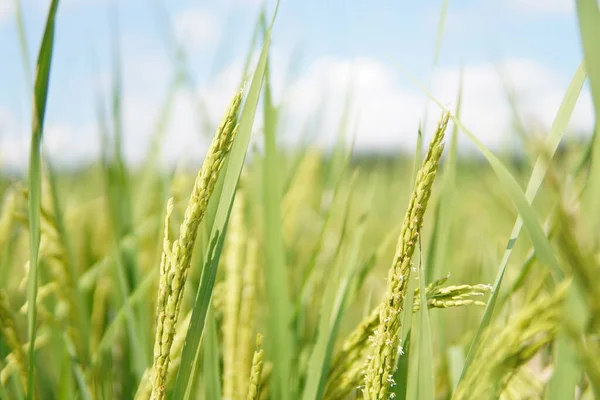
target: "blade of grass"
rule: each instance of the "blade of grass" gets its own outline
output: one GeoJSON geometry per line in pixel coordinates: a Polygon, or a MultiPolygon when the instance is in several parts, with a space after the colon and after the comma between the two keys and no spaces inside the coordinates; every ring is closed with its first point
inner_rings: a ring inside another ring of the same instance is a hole
{"type": "MultiPolygon", "coordinates": [[[[443,39],[448,8],[449,0],[443,0],[440,12],[440,16],[438,21],[437,30],[436,40],[434,48],[434,52],[431,66],[431,70],[430,79],[433,80],[433,74],[438,64],[442,41],[443,39]]],[[[426,127],[427,121],[428,116],[429,102],[426,102],[423,117],[423,131],[426,127]]]]}
{"type": "MultiPolygon", "coordinates": [[[[130,290],[124,265],[123,255],[129,250],[119,245],[132,235],[119,236],[119,229],[117,229],[116,236],[112,245],[111,256],[112,262],[108,265],[114,268],[118,298],[124,308],[129,340],[131,346],[133,357],[132,362],[137,379],[141,378],[146,367],[149,363],[150,355],[144,356],[144,351],[149,351],[147,347],[142,347],[142,343],[138,339],[136,332],[142,332],[137,328],[140,326],[134,313],[132,308],[126,301],[130,294],[130,290]]],[[[100,127],[103,151],[103,166],[106,189],[113,220],[117,214],[114,207],[111,206],[115,204],[114,182],[112,175],[112,169],[107,151],[108,132],[107,121],[101,101],[98,99],[97,106],[98,123],[100,127]]]]}
{"type": "Polygon", "coordinates": [[[32,129],[29,168],[29,197],[28,201],[30,253],[30,263],[27,288],[28,310],[28,319],[29,359],[27,399],[33,399],[34,394],[35,348],[37,316],[37,310],[36,306],[39,250],[41,236],[40,217],[41,210],[42,172],[41,150],[50,75],[54,43],[55,22],[59,1],[53,0],[50,4],[38,57],[34,87],[33,104],[32,129]]]}
{"type": "Polygon", "coordinates": [[[591,232],[597,232],[600,221],[596,210],[600,209],[600,49],[598,45],[600,38],[600,12],[597,0],[577,0],[577,13],[586,69],[588,72],[591,92],[594,105],[595,119],[595,128],[592,140],[591,153],[591,163],[584,196],[583,203],[585,214],[591,216],[588,220],[590,224],[591,232]]]}
{"type": "Polygon", "coordinates": [[[277,152],[276,136],[277,112],[272,102],[269,78],[269,64],[267,59],[263,98],[265,153],[263,168],[264,179],[263,190],[263,198],[265,225],[265,281],[268,304],[268,329],[266,337],[267,348],[273,360],[273,387],[277,398],[288,399],[290,394],[292,371],[292,360],[294,352],[294,340],[291,328],[292,307],[290,301],[286,263],[286,257],[282,232],[281,212],[280,163],[277,152]]]}
{"type": "Polygon", "coordinates": [[[204,380],[206,399],[221,399],[221,377],[219,361],[219,348],[217,328],[214,316],[214,310],[211,309],[208,313],[206,319],[206,339],[204,343],[204,355],[203,359],[204,371],[204,380]]]}
{"type": "Polygon", "coordinates": [[[225,211],[226,213],[223,224],[223,231],[217,231],[213,233],[213,240],[207,253],[202,275],[192,314],[192,319],[187,331],[181,358],[181,363],[176,380],[173,393],[173,398],[190,399],[200,353],[201,341],[204,331],[204,326],[206,322],[206,316],[210,307],[211,297],[216,277],[216,272],[222,250],[231,208],[225,211]]]}
{"type": "Polygon", "coordinates": [[[254,50],[258,42],[259,35],[263,29],[263,25],[262,21],[266,19],[265,7],[263,6],[260,11],[256,19],[256,20],[250,42],[250,45],[244,62],[244,66],[242,72],[242,83],[247,79],[250,66],[254,50]]]}
{"type": "MultiPolygon", "coordinates": [[[[365,229],[366,211],[360,217],[347,256],[343,257],[338,254],[333,271],[333,275],[341,275],[339,279],[332,279],[327,287],[323,300],[319,322],[317,340],[311,354],[308,366],[308,375],[302,398],[306,400],[314,399],[319,400],[323,398],[324,391],[329,373],[329,368],[334,346],[351,284],[359,265],[358,260],[360,245],[363,239],[365,229]]],[[[349,216],[348,210],[344,217],[343,225],[345,225],[349,216]]],[[[355,186],[350,189],[352,193],[355,186]]],[[[349,194],[349,198],[354,197],[349,194]]]]}
{"type": "Polygon", "coordinates": [[[210,303],[225,231],[236,188],[245,159],[266,67],[266,60],[270,43],[270,37],[278,6],[278,2],[270,26],[266,34],[262,52],[257,65],[241,115],[237,135],[227,159],[227,168],[216,215],[211,231],[211,250],[207,252],[206,260],[192,313],[192,317],[182,352],[180,368],[177,375],[172,398],[182,399],[189,398],[190,392],[187,387],[192,379],[192,374],[198,359],[201,339],[207,311],[210,303]]]}
{"type": "Polygon", "coordinates": [[[22,4],[21,0],[14,0],[15,8],[15,14],[17,30],[19,41],[20,48],[21,52],[21,57],[25,71],[25,75],[27,79],[27,84],[31,85],[32,74],[31,61],[29,55],[29,48],[25,31],[25,24],[23,16],[22,8],[22,4]]]}
{"type": "Polygon", "coordinates": [[[60,372],[57,392],[57,397],[62,399],[66,399],[75,398],[74,380],[71,368],[71,361],[69,356],[67,352],[65,352],[60,361],[60,372]]]}
{"type": "MultiPolygon", "coordinates": [[[[472,342],[461,377],[461,381],[466,370],[470,365],[480,341],[482,333],[491,321],[495,304],[509,258],[522,227],[526,227],[539,259],[543,262],[552,267],[556,276],[562,276],[562,272],[552,248],[538,221],[535,213],[530,204],[540,187],[548,167],[548,161],[545,154],[539,156],[535,164],[525,195],[521,190],[518,183],[498,158],[485,147],[456,117],[452,115],[452,119],[478,148],[486,158],[519,212],[519,216],[514,226],[498,271],[492,294],[488,302],[482,321],[472,342]]],[[[578,69],[567,91],[547,139],[548,155],[553,156],[567,126],[585,79],[586,74],[582,64],[578,69]]],[[[440,108],[445,109],[443,105],[409,74],[405,72],[440,108]]]]}
{"type": "Polygon", "coordinates": [[[153,269],[128,297],[121,307],[115,314],[113,319],[105,330],[96,350],[92,357],[93,364],[100,356],[102,352],[110,350],[110,346],[114,345],[113,341],[121,326],[121,323],[127,318],[127,314],[132,307],[146,299],[147,293],[152,287],[152,283],[158,278],[158,271],[153,269]]]}
{"type": "MultiPolygon", "coordinates": [[[[330,187],[335,185],[345,170],[349,155],[347,148],[347,140],[350,123],[350,118],[352,110],[353,98],[353,90],[351,78],[349,79],[347,85],[347,92],[345,95],[345,100],[343,109],[340,118],[338,131],[335,145],[334,145],[328,160],[329,161],[324,167],[323,175],[325,176],[326,185],[330,187]]],[[[318,115],[320,122],[324,115],[318,115]]],[[[325,105],[320,108],[324,109],[325,105]]]]}
{"type": "MultiPolygon", "coordinates": [[[[393,378],[396,385],[393,389],[393,393],[395,394],[395,398],[402,399],[409,399],[408,392],[408,384],[409,361],[412,361],[415,356],[411,356],[411,330],[409,327],[405,336],[402,336],[402,342],[403,354],[398,359],[397,367],[394,373],[393,378]]],[[[414,276],[410,278],[413,283],[413,294],[414,292],[414,276]]],[[[411,316],[410,320],[412,321],[412,315],[407,314],[411,316]]]]}
{"type": "Polygon", "coordinates": [[[419,288],[420,302],[421,306],[418,313],[419,327],[418,331],[419,335],[418,344],[419,348],[418,365],[418,399],[431,400],[435,399],[434,386],[433,352],[432,345],[429,315],[427,304],[425,278],[425,271],[423,271],[423,263],[421,258],[419,269],[419,288]]]}
{"type": "MultiPolygon", "coordinates": [[[[120,28],[117,7],[111,9],[110,21],[111,33],[110,44],[112,67],[109,112],[107,113],[99,96],[97,107],[102,146],[104,182],[111,226],[114,233],[111,251],[115,261],[114,265],[115,271],[114,277],[120,304],[124,305],[126,312],[127,334],[126,339],[130,342],[131,355],[130,359],[134,375],[139,380],[152,359],[150,340],[152,329],[141,329],[142,327],[151,326],[149,308],[143,305],[135,309],[129,306],[126,301],[138,283],[137,248],[137,238],[134,231],[131,183],[122,148],[123,133],[122,102],[123,95],[121,57],[120,28]],[[129,238],[131,244],[126,247],[118,246],[124,238],[129,238]]],[[[134,382],[127,381],[124,388],[126,392],[135,391],[134,382]]]]}
{"type": "Polygon", "coordinates": [[[145,369],[150,363],[145,361],[144,352],[148,350],[142,346],[142,343],[139,339],[139,332],[142,332],[141,327],[134,313],[134,309],[131,304],[127,301],[131,294],[127,286],[127,280],[125,274],[125,269],[119,256],[117,247],[113,246],[114,259],[115,261],[113,265],[115,275],[115,279],[118,287],[117,291],[119,301],[123,308],[125,315],[129,341],[131,346],[132,356],[132,361],[135,375],[138,380],[143,376],[145,369]]]}
{"type": "Polygon", "coordinates": [[[340,323],[342,318],[350,283],[356,272],[356,268],[358,265],[358,252],[362,238],[364,234],[364,225],[362,222],[357,228],[353,242],[353,246],[345,267],[344,275],[337,291],[329,289],[329,297],[335,294],[335,298],[327,300],[333,303],[329,314],[324,308],[320,321],[318,338],[309,363],[309,374],[303,398],[304,400],[313,399],[322,399],[329,370],[331,357],[333,352],[333,346],[338,333],[340,323]]]}
{"type": "MultiPolygon", "coordinates": [[[[436,204],[434,226],[431,242],[428,249],[425,272],[426,279],[425,284],[433,282],[436,269],[443,266],[447,259],[446,255],[449,249],[449,238],[455,214],[454,210],[454,197],[456,182],[457,156],[458,126],[454,124],[450,142],[450,147],[447,160],[444,167],[443,184],[440,198],[436,204]]],[[[455,115],[460,120],[463,89],[463,69],[461,68],[455,115]]]]}
{"type": "MultiPolygon", "coordinates": [[[[400,331],[401,344],[403,353],[398,358],[396,369],[393,378],[396,385],[393,389],[397,398],[402,399],[409,399],[409,370],[413,360],[409,358],[409,353],[413,354],[412,358],[418,357],[418,353],[410,353],[411,346],[415,347],[411,342],[413,315],[414,294],[417,283],[416,274],[410,274],[406,295],[404,308],[400,316],[402,320],[400,331]]],[[[414,188],[416,181],[416,177],[422,161],[422,153],[423,141],[421,129],[419,127],[417,135],[417,140],[412,173],[412,185],[414,188]]],[[[420,253],[415,254],[415,260],[420,260],[420,253]]],[[[411,390],[412,388],[416,385],[411,385],[411,390]]]]}
{"type": "Polygon", "coordinates": [[[92,396],[87,385],[86,378],[78,360],[77,357],[74,344],[72,342],[64,332],[61,332],[69,357],[72,371],[79,390],[79,394],[82,400],[92,400],[92,396]]]}
{"type": "Polygon", "coordinates": [[[581,367],[578,361],[577,356],[567,335],[565,332],[560,331],[554,344],[554,349],[553,353],[555,358],[553,375],[548,386],[548,400],[566,400],[575,399],[575,388],[581,377],[581,367]]]}
{"type": "MultiPolygon", "coordinates": [[[[453,273],[447,264],[448,256],[452,251],[452,233],[455,222],[457,158],[458,132],[458,126],[454,124],[450,140],[450,147],[443,171],[441,193],[435,208],[433,229],[427,252],[425,271],[425,285],[432,283],[437,273],[453,273]]],[[[442,365],[441,370],[445,370],[449,362],[447,356],[447,336],[441,333],[436,336],[437,342],[437,352],[442,355],[441,360],[442,365]]],[[[443,313],[435,313],[431,322],[433,332],[442,332],[447,323],[447,315],[443,313]]],[[[461,66],[460,72],[455,114],[460,120],[462,102],[464,70],[461,66]]]]}
{"type": "MultiPolygon", "coordinates": [[[[407,331],[407,338],[405,344],[407,348],[402,350],[410,354],[406,361],[406,368],[404,385],[406,394],[405,400],[418,400],[419,380],[419,341],[420,335],[419,331],[420,327],[418,316],[411,312],[406,312],[404,320],[410,319],[410,327],[407,331]]],[[[413,257],[414,263],[419,263],[421,254],[416,252],[413,257]]],[[[418,278],[415,273],[412,280],[413,282],[413,291],[417,284],[418,278]]],[[[407,307],[406,306],[405,311],[412,310],[407,307]]],[[[413,303],[414,301],[414,292],[413,294],[413,303]]]]}
{"type": "MultiPolygon", "coordinates": [[[[75,257],[73,253],[73,249],[71,243],[71,239],[65,225],[64,216],[58,191],[56,174],[50,162],[46,162],[47,167],[46,170],[48,174],[48,180],[50,188],[50,193],[52,198],[53,212],[55,216],[55,221],[58,235],[66,254],[67,260],[65,260],[69,273],[73,280],[72,283],[74,287],[71,288],[75,294],[76,298],[76,306],[78,329],[81,336],[86,338],[89,337],[89,329],[88,320],[84,313],[85,302],[81,292],[77,289],[76,282],[78,278],[78,269],[75,263],[75,257]]],[[[83,354],[78,354],[83,364],[87,364],[89,354],[87,346],[83,346],[83,348],[78,350],[83,351],[83,354]]]]}
{"type": "MultiPolygon", "coordinates": [[[[112,85],[110,110],[113,138],[112,160],[109,165],[109,184],[112,189],[108,193],[111,206],[113,226],[119,239],[133,233],[133,213],[130,180],[122,148],[123,132],[122,109],[122,78],[120,38],[118,16],[115,8],[112,20],[111,32],[113,33],[112,42],[113,64],[112,85]]],[[[126,274],[129,292],[136,285],[137,281],[136,251],[135,247],[128,251],[123,251],[121,255],[126,274]]],[[[150,348],[148,335],[141,335],[139,339],[144,344],[144,348],[150,348]]],[[[150,355],[146,353],[144,362],[149,363],[150,355]]]]}
{"type": "MultiPolygon", "coordinates": [[[[310,294],[310,284],[315,272],[315,268],[317,263],[317,259],[320,254],[325,242],[326,235],[330,225],[332,216],[332,210],[330,208],[326,210],[323,223],[321,227],[315,247],[312,251],[311,257],[308,264],[305,268],[300,298],[296,306],[296,319],[302,320],[304,311],[302,310],[301,305],[310,294]]],[[[334,204],[338,199],[342,191],[344,174],[339,172],[333,185],[333,194],[331,204],[334,204]]],[[[340,171],[345,171],[350,162],[352,153],[352,149],[350,149],[344,153],[343,163],[341,163],[340,171]]]]}
{"type": "Polygon", "coordinates": [[[527,154],[527,159],[531,164],[536,154],[534,154],[535,147],[530,148],[532,144],[535,144],[535,137],[530,137],[528,130],[520,114],[519,107],[518,96],[513,84],[511,82],[507,73],[501,65],[497,66],[498,75],[502,83],[503,88],[506,95],[507,102],[510,107],[512,122],[512,126],[515,138],[519,140],[524,149],[527,154]]]}

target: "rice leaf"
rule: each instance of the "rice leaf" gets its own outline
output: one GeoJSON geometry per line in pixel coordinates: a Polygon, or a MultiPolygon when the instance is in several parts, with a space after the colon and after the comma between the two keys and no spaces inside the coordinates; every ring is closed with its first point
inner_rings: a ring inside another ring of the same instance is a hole
{"type": "Polygon", "coordinates": [[[116,312],[112,320],[105,330],[95,352],[92,356],[92,362],[97,362],[102,352],[110,350],[110,346],[114,344],[113,341],[120,328],[123,321],[127,318],[127,314],[133,307],[135,305],[146,299],[147,293],[152,287],[151,285],[158,277],[158,270],[155,269],[149,273],[144,279],[127,298],[116,312]]]}
{"type": "MultiPolygon", "coordinates": [[[[58,191],[56,173],[51,164],[47,162],[48,181],[50,186],[50,193],[52,197],[53,212],[55,217],[55,221],[58,235],[66,254],[67,260],[65,260],[69,273],[73,278],[74,283],[78,278],[78,269],[75,263],[75,258],[70,237],[64,220],[64,216],[58,191]]],[[[82,337],[89,337],[89,325],[84,313],[86,304],[81,292],[74,287],[77,315],[76,319],[79,323],[78,329],[82,337]]],[[[89,353],[86,345],[82,350],[84,354],[77,354],[82,358],[81,363],[87,364],[89,353]]]]}
{"type": "Polygon", "coordinates": [[[561,331],[558,335],[553,347],[554,363],[555,366],[552,377],[548,386],[548,400],[566,400],[575,399],[575,388],[581,377],[581,368],[574,350],[566,333],[561,331]]]}
{"type": "Polygon", "coordinates": [[[92,396],[87,385],[86,379],[83,371],[81,367],[79,362],[78,362],[74,344],[72,342],[64,332],[60,332],[62,337],[69,356],[71,369],[79,390],[79,394],[82,400],[92,400],[92,396]]]}
{"type": "MultiPolygon", "coordinates": [[[[431,400],[435,400],[434,385],[433,352],[428,307],[423,305],[419,310],[418,315],[419,326],[418,330],[419,334],[418,345],[419,345],[418,368],[418,399],[431,400]]],[[[427,305],[425,278],[425,273],[422,266],[423,264],[421,259],[421,265],[419,268],[419,278],[418,276],[419,286],[420,304],[427,305]]]]}
{"type": "Polygon", "coordinates": [[[15,16],[18,34],[20,50],[21,52],[21,58],[27,79],[27,84],[30,85],[31,84],[32,74],[31,61],[29,55],[29,48],[25,31],[25,22],[23,17],[22,4],[22,0],[14,0],[15,8],[15,16]]]}
{"type": "Polygon", "coordinates": [[[118,288],[117,290],[119,301],[122,306],[125,313],[127,331],[132,353],[132,361],[135,375],[138,381],[143,375],[147,365],[150,365],[145,360],[144,353],[148,350],[142,347],[142,343],[138,338],[138,332],[141,332],[140,325],[136,317],[132,304],[127,301],[130,294],[127,284],[128,284],[121,258],[116,247],[114,246],[113,251],[115,261],[113,265],[115,278],[118,288]]]}
{"type": "MultiPolygon", "coordinates": [[[[442,178],[442,188],[439,200],[436,205],[434,217],[434,226],[427,252],[425,274],[426,277],[425,284],[430,284],[434,280],[436,269],[442,267],[446,260],[447,253],[450,249],[450,235],[455,213],[453,212],[456,187],[457,156],[458,126],[454,125],[450,140],[450,147],[442,178]]],[[[463,74],[464,70],[461,68],[455,115],[460,120],[463,90],[463,74]]]]}
{"type": "MultiPolygon", "coordinates": [[[[471,363],[480,340],[482,333],[491,321],[495,304],[510,255],[522,227],[526,227],[539,259],[543,262],[552,267],[556,276],[562,276],[562,272],[552,248],[540,225],[536,215],[530,204],[538,191],[548,167],[548,162],[545,155],[540,155],[535,165],[525,194],[524,195],[518,183],[498,158],[491,152],[462,124],[460,120],[453,116],[452,119],[478,148],[486,158],[519,212],[519,216],[514,226],[493,287],[493,292],[487,304],[483,319],[473,340],[466,360],[461,379],[471,363]]],[[[582,64],[575,74],[555,119],[547,139],[548,154],[552,156],[556,150],[570,118],[582,87],[586,74],[582,64]]],[[[405,72],[440,108],[445,109],[443,105],[409,74],[405,72]]]]}
{"type": "Polygon", "coordinates": [[[290,394],[292,371],[292,360],[294,352],[294,340],[291,329],[292,307],[290,301],[286,263],[286,257],[281,226],[281,193],[280,161],[277,154],[276,133],[277,116],[275,108],[272,102],[269,78],[269,66],[267,61],[265,76],[264,105],[264,120],[265,160],[263,165],[264,187],[263,200],[265,224],[265,282],[269,313],[268,318],[268,328],[266,339],[268,353],[273,360],[273,385],[277,398],[288,399],[290,394]]]}
{"type": "Polygon", "coordinates": [[[219,344],[217,338],[218,336],[216,322],[214,316],[214,310],[211,309],[208,313],[206,319],[206,338],[204,344],[204,355],[203,359],[204,371],[204,380],[206,399],[221,399],[221,378],[219,352],[219,344]]]}
{"type": "MultiPolygon", "coordinates": [[[[443,0],[440,12],[440,16],[438,21],[436,38],[433,57],[431,66],[431,70],[430,79],[433,79],[433,73],[437,67],[441,50],[441,47],[444,34],[448,10],[449,2],[448,0],[443,0]]],[[[423,117],[423,129],[425,131],[428,117],[429,103],[430,102],[426,102],[423,117]]]]}
{"type": "MultiPolygon", "coordinates": [[[[119,236],[118,229],[110,256],[106,258],[112,262],[105,264],[114,268],[114,279],[116,280],[118,299],[124,310],[128,333],[128,338],[130,343],[133,356],[132,363],[137,379],[141,378],[147,365],[149,364],[149,353],[145,358],[144,353],[148,347],[142,347],[142,343],[137,338],[138,326],[140,326],[131,306],[127,303],[126,299],[130,296],[130,289],[122,257],[127,251],[121,244],[125,242],[130,235],[119,236]]],[[[112,177],[112,168],[106,152],[105,151],[102,165],[103,169],[107,195],[109,203],[111,207],[111,218],[118,218],[115,209],[112,205],[115,204],[115,197],[119,201],[117,196],[114,193],[114,181],[112,177]]],[[[97,102],[97,115],[102,141],[103,150],[107,151],[108,141],[108,126],[104,108],[102,107],[102,103],[99,99],[97,102]]]]}
{"type": "MultiPolygon", "coordinates": [[[[411,352],[411,347],[414,348],[415,340],[411,342],[411,338],[414,333],[412,328],[413,316],[414,293],[417,283],[417,275],[412,273],[409,277],[405,301],[405,305],[401,314],[402,322],[400,330],[401,346],[401,353],[398,359],[396,368],[393,378],[396,386],[392,388],[394,394],[401,399],[415,398],[408,389],[416,391],[417,384],[417,380],[412,378],[417,376],[414,374],[409,375],[411,367],[418,359],[418,352],[411,352]],[[409,359],[409,353],[413,355],[409,359]]],[[[415,154],[413,164],[411,186],[415,186],[417,174],[422,162],[422,155],[423,139],[420,127],[418,130],[415,154]]],[[[415,262],[421,259],[418,251],[414,256],[415,262]]]]}
{"type": "Polygon", "coordinates": [[[277,11],[276,7],[271,24],[266,34],[262,52],[257,65],[241,115],[237,134],[227,159],[227,168],[215,218],[211,231],[210,250],[206,253],[203,271],[192,312],[192,318],[187,333],[181,357],[181,363],[176,380],[173,393],[173,398],[182,399],[188,399],[191,394],[189,388],[192,381],[192,374],[199,356],[200,343],[216,277],[218,263],[222,248],[225,231],[240,174],[245,159],[266,67],[266,62],[272,28],[277,11]]]}
{"type": "Polygon", "coordinates": [[[584,212],[590,216],[589,223],[592,232],[597,232],[600,223],[600,219],[596,212],[600,207],[600,49],[598,45],[600,38],[600,12],[597,0],[577,0],[577,14],[578,18],[584,57],[584,62],[589,75],[590,88],[594,105],[595,119],[595,128],[591,146],[591,163],[583,200],[584,212]]]}
{"type": "Polygon", "coordinates": [[[74,398],[75,390],[74,391],[73,375],[71,369],[71,363],[68,354],[65,352],[60,364],[60,371],[57,394],[58,398],[67,399],[74,398]]]}
{"type": "Polygon", "coordinates": [[[30,240],[30,263],[27,287],[28,313],[29,364],[27,398],[33,400],[35,383],[35,345],[37,329],[37,307],[36,307],[39,252],[41,233],[40,222],[42,187],[42,157],[41,150],[49,83],[53,52],[56,14],[58,9],[59,1],[53,0],[50,4],[38,57],[34,87],[33,102],[32,129],[29,168],[29,197],[28,204],[30,240]]]}
{"type": "MultiPolygon", "coordinates": [[[[392,388],[396,398],[401,399],[409,399],[410,397],[408,393],[408,376],[410,364],[418,355],[411,352],[411,337],[412,329],[407,329],[406,335],[402,336],[402,342],[403,354],[398,359],[397,367],[394,373],[393,378],[396,383],[396,387],[392,388]]],[[[415,277],[411,276],[411,282],[413,282],[413,287],[409,287],[414,295],[414,285],[415,277]]],[[[412,322],[412,313],[406,313],[411,316],[409,318],[412,322]]]]}
{"type": "MultiPolygon", "coordinates": [[[[332,275],[341,275],[341,279],[332,279],[328,285],[323,299],[316,343],[312,351],[308,366],[308,375],[303,394],[303,400],[322,399],[328,376],[334,346],[343,314],[351,283],[357,271],[360,245],[363,239],[365,228],[366,212],[360,218],[351,242],[348,255],[344,257],[339,256],[332,275]]],[[[347,212],[344,219],[344,226],[349,216],[347,212]]],[[[351,195],[354,188],[354,184],[351,188],[351,195]]]]}

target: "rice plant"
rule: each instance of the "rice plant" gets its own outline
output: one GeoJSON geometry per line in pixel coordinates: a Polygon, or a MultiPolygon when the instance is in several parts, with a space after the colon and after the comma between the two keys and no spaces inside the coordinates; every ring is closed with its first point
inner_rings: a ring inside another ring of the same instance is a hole
{"type": "Polygon", "coordinates": [[[598,225],[600,122],[586,143],[571,143],[563,136],[585,80],[589,80],[597,116],[600,121],[600,13],[594,0],[576,1],[584,55],[549,132],[540,143],[523,134],[531,168],[515,168],[511,161],[485,147],[461,120],[461,108],[449,110],[424,86],[412,79],[439,108],[439,125],[415,133],[416,154],[373,158],[354,154],[341,123],[340,139],[330,153],[309,145],[289,149],[278,141],[285,109],[272,95],[270,41],[277,10],[270,21],[261,13],[244,73],[222,117],[203,162],[193,170],[161,170],[154,166],[162,151],[160,133],[141,168],[128,167],[121,153],[119,68],[115,68],[111,113],[98,101],[98,122],[103,144],[103,160],[82,171],[59,170],[43,157],[44,118],[52,72],[53,38],[59,1],[53,0],[50,7],[38,55],[33,94],[31,155],[27,176],[13,178],[1,173],[0,254],[0,399],[304,399],[576,399],[600,397],[600,245],[598,225]],[[457,153],[457,136],[465,134],[484,157],[476,160],[457,153]],[[261,149],[249,148],[252,135],[264,141],[261,149]],[[261,32],[263,40],[258,57],[251,57],[261,32]],[[432,137],[422,153],[423,136],[432,137]]]}

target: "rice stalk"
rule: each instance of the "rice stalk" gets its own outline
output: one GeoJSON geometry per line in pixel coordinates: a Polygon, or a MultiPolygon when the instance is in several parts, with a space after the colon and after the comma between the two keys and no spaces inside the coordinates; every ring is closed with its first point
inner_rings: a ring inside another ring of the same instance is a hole
{"type": "MultiPolygon", "coordinates": [[[[157,299],[157,318],[153,357],[152,390],[151,399],[164,399],[166,381],[170,360],[170,352],[174,337],[183,291],[189,268],[199,225],[203,218],[220,171],[225,162],[225,158],[231,147],[237,130],[237,114],[242,98],[242,92],[238,91],[233,98],[212,142],[197,178],[180,227],[179,238],[172,243],[170,242],[167,229],[161,261],[159,287],[157,299]]],[[[173,204],[170,200],[168,207],[172,213],[173,204]]]]}
{"type": "Polygon", "coordinates": [[[246,263],[243,276],[243,283],[242,296],[240,308],[237,336],[237,351],[235,370],[237,375],[237,382],[236,393],[243,393],[249,385],[249,378],[251,370],[254,339],[254,323],[256,315],[257,303],[257,293],[256,295],[259,267],[258,255],[259,247],[257,240],[250,236],[247,242],[246,259],[246,263]]]}
{"type": "MultiPolygon", "coordinates": [[[[51,282],[38,288],[38,295],[36,298],[36,306],[42,308],[44,307],[43,303],[48,297],[56,295],[60,291],[60,287],[58,282],[51,282]]],[[[19,310],[19,313],[27,314],[29,307],[28,301],[26,301],[19,310]]],[[[56,313],[57,316],[64,314],[65,313],[56,313]]]]}
{"type": "Polygon", "coordinates": [[[91,323],[90,342],[90,347],[94,352],[98,350],[105,330],[106,317],[110,296],[112,289],[110,280],[106,279],[101,279],[96,286],[93,296],[92,303],[91,323]]]}
{"type": "Polygon", "coordinates": [[[319,204],[315,204],[316,196],[314,196],[315,184],[321,171],[321,153],[315,150],[309,149],[305,154],[297,170],[292,184],[283,197],[281,202],[283,221],[283,233],[286,243],[290,244],[297,239],[305,241],[309,238],[299,236],[298,232],[302,226],[301,222],[304,215],[306,215],[306,208],[311,206],[316,208],[319,204]]]}
{"type": "Polygon", "coordinates": [[[449,114],[445,112],[442,117],[417,176],[415,187],[408,206],[393,262],[388,275],[388,285],[386,297],[380,310],[379,324],[375,331],[373,338],[373,352],[366,364],[363,394],[366,399],[373,400],[385,399],[388,395],[390,386],[394,383],[392,377],[400,349],[399,324],[399,317],[403,309],[406,288],[409,280],[411,268],[411,259],[418,241],[424,215],[431,192],[443,148],[442,142],[449,118],[449,114]]]}
{"type": "Polygon", "coordinates": [[[244,206],[245,202],[243,191],[238,189],[231,212],[230,225],[227,234],[227,246],[225,256],[225,281],[226,289],[225,306],[223,315],[223,400],[236,400],[236,395],[237,371],[236,370],[238,355],[237,333],[239,329],[240,305],[242,286],[242,275],[246,236],[244,224],[244,206]]]}

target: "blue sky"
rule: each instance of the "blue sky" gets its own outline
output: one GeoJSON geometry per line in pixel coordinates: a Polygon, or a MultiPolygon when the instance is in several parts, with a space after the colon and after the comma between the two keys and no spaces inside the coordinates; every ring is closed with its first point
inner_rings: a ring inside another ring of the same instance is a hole
{"type": "MultiPolygon", "coordinates": [[[[450,106],[456,97],[460,67],[464,66],[465,86],[464,121],[492,148],[510,141],[511,118],[498,72],[502,71],[517,91],[526,120],[541,133],[550,125],[567,84],[582,59],[572,0],[449,1],[446,27],[438,66],[432,74],[431,65],[442,1],[350,1],[282,0],[273,35],[273,85],[286,109],[285,135],[291,142],[311,119],[322,113],[320,129],[315,133],[318,144],[332,142],[351,82],[353,104],[352,131],[357,137],[358,149],[394,149],[412,146],[425,103],[422,93],[396,68],[396,62],[413,73],[450,106]]],[[[164,147],[166,161],[202,155],[207,143],[199,132],[198,97],[206,103],[212,124],[219,117],[238,82],[256,16],[262,2],[250,0],[192,1],[172,0],[63,0],[57,21],[56,46],[47,117],[46,146],[51,157],[67,162],[87,160],[98,155],[98,133],[95,110],[97,98],[108,95],[111,72],[111,17],[118,14],[124,79],[125,154],[134,162],[142,158],[175,68],[170,37],[184,44],[196,86],[178,92],[164,147]]],[[[12,0],[3,0],[0,6],[0,166],[25,165],[27,158],[31,77],[26,77],[20,52],[12,0]]],[[[30,58],[35,60],[48,2],[44,0],[22,0],[30,58]]],[[[588,90],[584,91],[570,127],[575,131],[587,131],[593,120],[588,90]]],[[[433,123],[440,113],[431,107],[428,124],[433,123]]]]}

